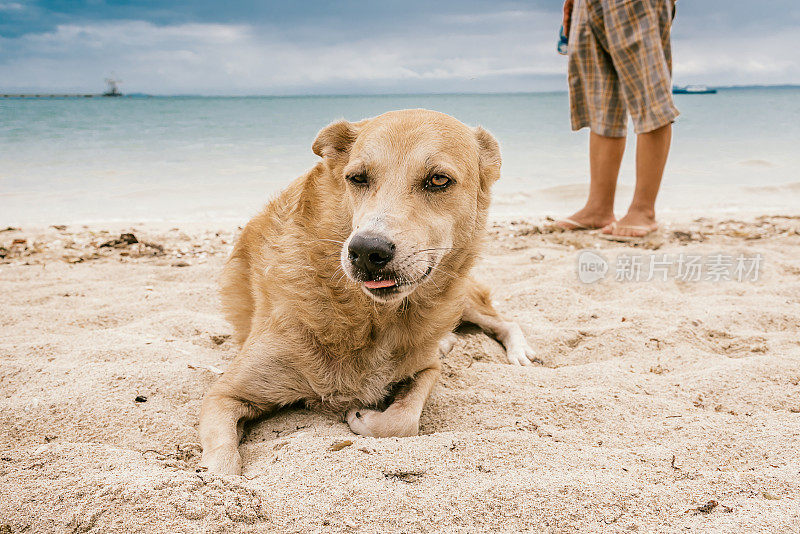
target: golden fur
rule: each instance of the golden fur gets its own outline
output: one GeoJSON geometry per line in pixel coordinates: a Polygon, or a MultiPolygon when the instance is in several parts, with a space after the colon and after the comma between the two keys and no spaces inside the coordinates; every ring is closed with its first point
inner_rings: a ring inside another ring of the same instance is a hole
{"type": "Polygon", "coordinates": [[[286,189],[244,228],[222,275],[222,299],[226,317],[233,324],[241,352],[204,398],[200,424],[204,466],[217,473],[240,473],[242,463],[237,450],[244,421],[296,402],[347,414],[347,423],[358,433],[379,436],[417,434],[419,413],[439,373],[439,344],[464,317],[497,336],[523,365],[533,356],[515,324],[502,321],[492,307],[487,290],[468,277],[484,236],[491,186],[500,176],[499,144],[486,130],[469,128],[447,115],[421,109],[387,113],[358,123],[336,122],[320,131],[312,150],[323,159],[286,189]],[[409,282],[398,296],[386,299],[374,297],[360,285],[345,256],[351,235],[368,228],[391,236],[402,256],[396,262],[401,276],[409,282]],[[443,170],[456,179],[447,191],[432,193],[420,186],[427,173],[443,170]],[[369,188],[355,187],[344,178],[352,172],[370,173],[369,188]],[[392,396],[394,401],[384,410],[375,409],[392,396]]]}

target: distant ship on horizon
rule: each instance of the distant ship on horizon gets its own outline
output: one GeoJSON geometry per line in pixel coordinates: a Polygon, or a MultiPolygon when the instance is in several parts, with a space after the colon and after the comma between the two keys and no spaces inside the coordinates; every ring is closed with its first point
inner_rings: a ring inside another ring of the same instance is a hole
{"type": "Polygon", "coordinates": [[[672,90],[672,94],[713,94],[717,93],[717,89],[710,88],[705,85],[687,85],[685,86],[674,86],[672,90]]]}
{"type": "Polygon", "coordinates": [[[108,97],[119,97],[124,95],[119,91],[119,84],[123,81],[113,78],[106,78],[105,81],[107,85],[107,90],[101,96],[108,97]]]}

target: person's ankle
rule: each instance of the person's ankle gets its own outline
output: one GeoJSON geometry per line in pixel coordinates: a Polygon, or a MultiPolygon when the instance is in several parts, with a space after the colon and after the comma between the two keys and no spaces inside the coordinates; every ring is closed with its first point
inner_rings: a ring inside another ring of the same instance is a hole
{"type": "Polygon", "coordinates": [[[655,215],[656,215],[654,207],[650,206],[644,206],[636,205],[632,204],[628,210],[627,215],[635,215],[637,216],[655,220],[655,215]]]}
{"type": "Polygon", "coordinates": [[[597,203],[587,202],[585,206],[580,211],[585,212],[591,213],[598,217],[603,218],[605,217],[612,218],[614,217],[613,206],[610,206],[606,203],[597,203]]]}

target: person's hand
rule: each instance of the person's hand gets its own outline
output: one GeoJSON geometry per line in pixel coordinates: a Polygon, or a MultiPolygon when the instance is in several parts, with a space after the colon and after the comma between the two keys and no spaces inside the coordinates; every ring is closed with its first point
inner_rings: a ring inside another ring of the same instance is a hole
{"type": "Polygon", "coordinates": [[[563,19],[562,23],[563,25],[565,35],[569,36],[569,31],[571,19],[572,12],[574,4],[574,0],[565,0],[563,8],[563,19]]]}

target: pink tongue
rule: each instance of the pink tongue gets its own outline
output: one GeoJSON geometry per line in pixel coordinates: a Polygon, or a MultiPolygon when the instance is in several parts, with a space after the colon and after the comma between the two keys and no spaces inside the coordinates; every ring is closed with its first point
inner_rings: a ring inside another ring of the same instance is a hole
{"type": "Polygon", "coordinates": [[[364,286],[370,289],[375,289],[392,287],[396,285],[396,282],[393,280],[385,280],[381,281],[368,281],[364,282],[364,286]]]}

